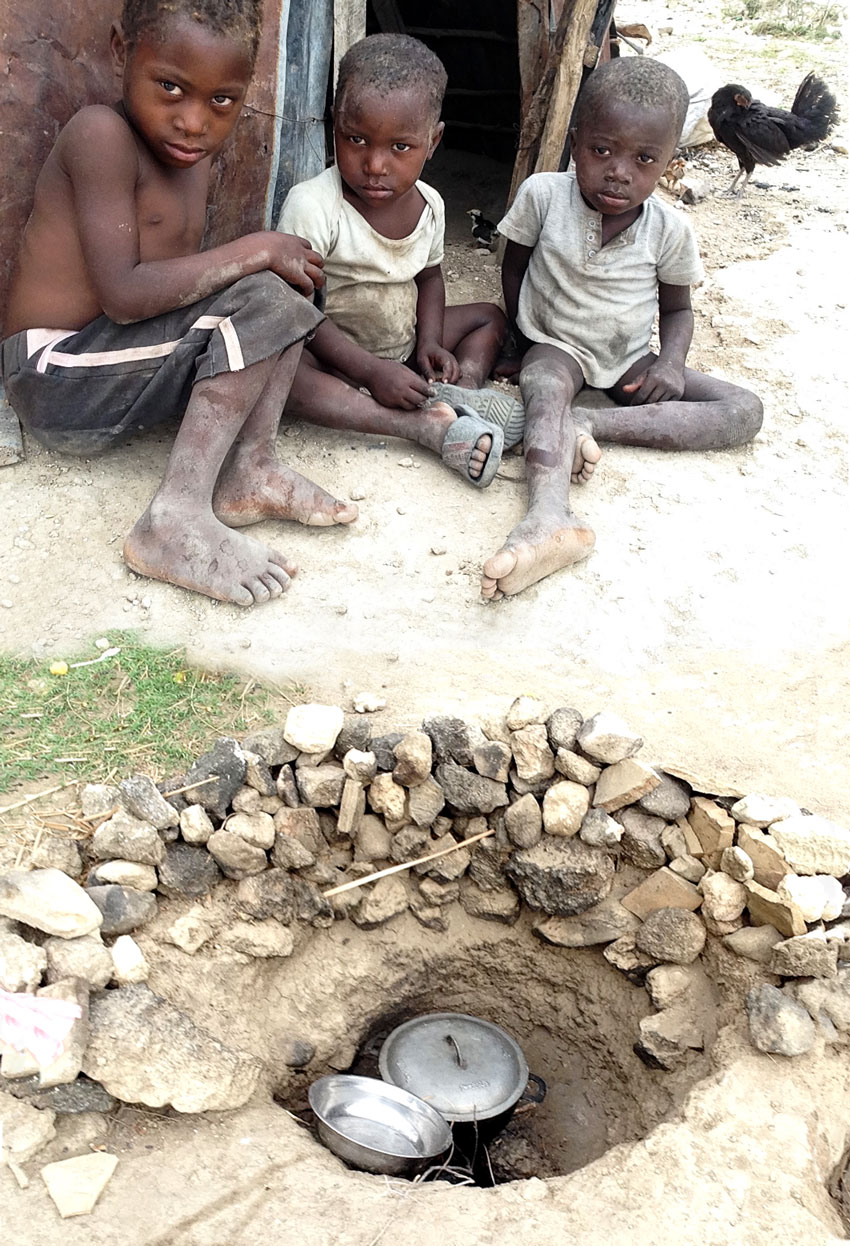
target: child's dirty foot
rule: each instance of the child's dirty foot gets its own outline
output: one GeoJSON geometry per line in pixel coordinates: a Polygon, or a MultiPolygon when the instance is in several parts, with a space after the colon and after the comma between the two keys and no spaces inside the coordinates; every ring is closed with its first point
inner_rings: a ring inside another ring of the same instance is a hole
{"type": "Polygon", "coordinates": [[[167,518],[157,518],[155,501],[137,522],[124,543],[124,558],[128,566],[137,573],[201,593],[215,599],[247,607],[278,596],[289,587],[290,577],[296,574],[297,567],[275,551],[227,527],[210,514],[172,510],[167,518]]]}
{"type": "Polygon", "coordinates": [[[447,428],[440,450],[443,463],[459,473],[472,484],[483,489],[492,482],[500,465],[504,440],[502,430],[485,422],[472,410],[459,404],[456,408],[457,417],[447,428]]]}
{"type": "Polygon", "coordinates": [[[556,515],[528,516],[512,530],[502,548],[483,565],[481,596],[489,600],[497,600],[506,595],[514,595],[557,570],[584,559],[590,554],[595,543],[595,533],[568,512],[556,515]]]}
{"type": "Polygon", "coordinates": [[[233,528],[249,525],[267,519],[292,520],[308,526],[328,526],[351,523],[359,517],[357,505],[339,501],[319,486],[269,454],[237,453],[225,466],[215,490],[213,504],[215,513],[222,522],[233,528]]]}
{"type": "Polygon", "coordinates": [[[575,484],[586,483],[591,477],[602,456],[602,452],[589,429],[578,427],[577,432],[573,463],[571,471],[571,483],[575,484]]]}

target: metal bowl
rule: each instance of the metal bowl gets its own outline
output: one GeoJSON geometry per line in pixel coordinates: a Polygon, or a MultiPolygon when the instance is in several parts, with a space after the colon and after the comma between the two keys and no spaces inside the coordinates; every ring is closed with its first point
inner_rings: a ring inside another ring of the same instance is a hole
{"type": "Polygon", "coordinates": [[[328,1148],[347,1163],[363,1171],[392,1175],[412,1175],[422,1170],[448,1150],[452,1142],[452,1133],[447,1121],[434,1109],[411,1093],[376,1079],[344,1074],[321,1077],[309,1089],[309,1104],[316,1118],[319,1137],[328,1148]]]}

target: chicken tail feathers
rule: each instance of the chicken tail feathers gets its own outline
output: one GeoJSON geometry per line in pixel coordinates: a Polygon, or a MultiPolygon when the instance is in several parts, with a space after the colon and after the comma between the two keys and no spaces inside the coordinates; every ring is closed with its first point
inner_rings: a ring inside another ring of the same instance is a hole
{"type": "Polygon", "coordinates": [[[790,112],[803,123],[799,128],[799,137],[789,135],[792,147],[825,139],[835,124],[838,114],[836,99],[823,80],[810,71],[803,80],[798,89],[790,112]]]}

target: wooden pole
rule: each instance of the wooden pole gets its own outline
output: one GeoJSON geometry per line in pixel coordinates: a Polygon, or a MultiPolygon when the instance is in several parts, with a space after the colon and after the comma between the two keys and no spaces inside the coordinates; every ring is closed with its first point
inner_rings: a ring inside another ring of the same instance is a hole
{"type": "Polygon", "coordinates": [[[495,831],[491,829],[454,844],[450,846],[414,860],[396,865],[371,874],[364,877],[335,887],[327,890],[322,893],[325,898],[331,897],[360,887],[384,877],[406,870],[441,857],[480,841],[495,834],[495,831]]]}

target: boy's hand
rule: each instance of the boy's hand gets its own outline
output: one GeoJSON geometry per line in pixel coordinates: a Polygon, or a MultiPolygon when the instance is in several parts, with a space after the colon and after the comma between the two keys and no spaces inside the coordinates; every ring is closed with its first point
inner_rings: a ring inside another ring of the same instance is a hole
{"type": "Polygon", "coordinates": [[[417,364],[427,382],[438,380],[453,384],[460,378],[461,372],[457,359],[450,352],[439,345],[423,344],[417,347],[416,356],[417,364]]]}
{"type": "Polygon", "coordinates": [[[366,384],[374,399],[382,405],[393,409],[412,410],[421,407],[430,395],[430,388],[428,382],[411,369],[401,363],[376,359],[370,370],[366,384]]]}
{"type": "Polygon", "coordinates": [[[622,386],[623,392],[632,395],[629,405],[641,405],[676,400],[682,397],[685,385],[683,368],[663,359],[658,358],[643,373],[630,382],[622,386]]]}
{"type": "Polygon", "coordinates": [[[323,260],[306,239],[273,231],[267,231],[264,236],[269,249],[268,269],[308,297],[312,296],[314,289],[324,285],[323,260]]]}

